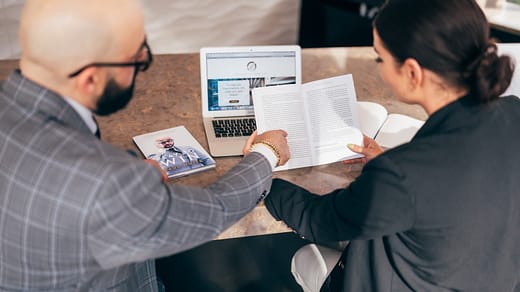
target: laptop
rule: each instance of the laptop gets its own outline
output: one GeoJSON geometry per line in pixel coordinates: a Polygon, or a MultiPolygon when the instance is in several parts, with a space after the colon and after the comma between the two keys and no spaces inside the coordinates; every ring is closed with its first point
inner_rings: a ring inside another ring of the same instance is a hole
{"type": "Polygon", "coordinates": [[[242,155],[242,150],[247,139],[256,128],[252,98],[252,89],[258,87],[291,84],[301,84],[301,51],[300,46],[262,46],[240,47],[208,47],[200,49],[201,93],[202,112],[204,127],[211,155],[217,157],[242,155]]]}

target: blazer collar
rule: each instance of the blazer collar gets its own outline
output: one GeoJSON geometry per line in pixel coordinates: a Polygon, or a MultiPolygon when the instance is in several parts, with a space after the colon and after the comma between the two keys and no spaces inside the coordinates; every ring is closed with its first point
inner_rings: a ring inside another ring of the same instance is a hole
{"type": "Polygon", "coordinates": [[[52,91],[26,78],[22,75],[21,71],[17,69],[11,73],[9,77],[6,81],[3,88],[4,92],[13,103],[18,104],[22,111],[29,115],[37,114],[41,116],[45,119],[52,119],[59,123],[76,129],[82,132],[92,133],[83,120],[70,104],[65,101],[63,97],[52,91]]]}
{"type": "Polygon", "coordinates": [[[468,95],[454,101],[435,112],[427,119],[425,123],[417,133],[415,137],[427,136],[431,133],[442,131],[449,131],[464,127],[473,123],[479,118],[478,112],[487,106],[489,104],[484,104],[474,100],[475,99],[468,95]]]}

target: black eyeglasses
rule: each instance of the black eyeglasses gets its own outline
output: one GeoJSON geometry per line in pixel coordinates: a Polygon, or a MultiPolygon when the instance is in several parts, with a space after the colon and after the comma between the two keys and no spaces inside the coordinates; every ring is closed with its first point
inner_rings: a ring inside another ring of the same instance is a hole
{"type": "Polygon", "coordinates": [[[90,67],[135,67],[136,70],[143,72],[147,70],[151,64],[153,60],[153,58],[151,50],[145,39],[139,50],[138,54],[145,50],[146,50],[147,59],[145,61],[116,63],[92,63],[84,66],[78,70],[68,75],[69,79],[75,77],[81,73],[81,72],[90,67]]]}

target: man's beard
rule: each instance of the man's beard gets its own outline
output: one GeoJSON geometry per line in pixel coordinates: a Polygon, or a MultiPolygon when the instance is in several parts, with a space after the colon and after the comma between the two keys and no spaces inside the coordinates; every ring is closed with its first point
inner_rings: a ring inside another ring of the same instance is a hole
{"type": "Polygon", "coordinates": [[[97,106],[94,112],[98,115],[103,116],[109,115],[116,112],[121,109],[125,107],[133,97],[135,81],[135,75],[132,82],[132,83],[129,87],[125,88],[120,87],[113,78],[108,81],[102,95],[97,102],[97,106]]]}

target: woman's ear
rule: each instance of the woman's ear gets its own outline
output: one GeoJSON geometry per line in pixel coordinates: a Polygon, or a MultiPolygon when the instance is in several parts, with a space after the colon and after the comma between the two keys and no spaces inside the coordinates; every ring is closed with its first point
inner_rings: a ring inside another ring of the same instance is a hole
{"type": "Polygon", "coordinates": [[[417,60],[412,58],[407,58],[409,59],[406,59],[401,67],[401,71],[402,69],[405,77],[406,76],[410,89],[412,90],[416,89],[422,85],[424,80],[424,73],[423,69],[420,65],[417,60]]]}

